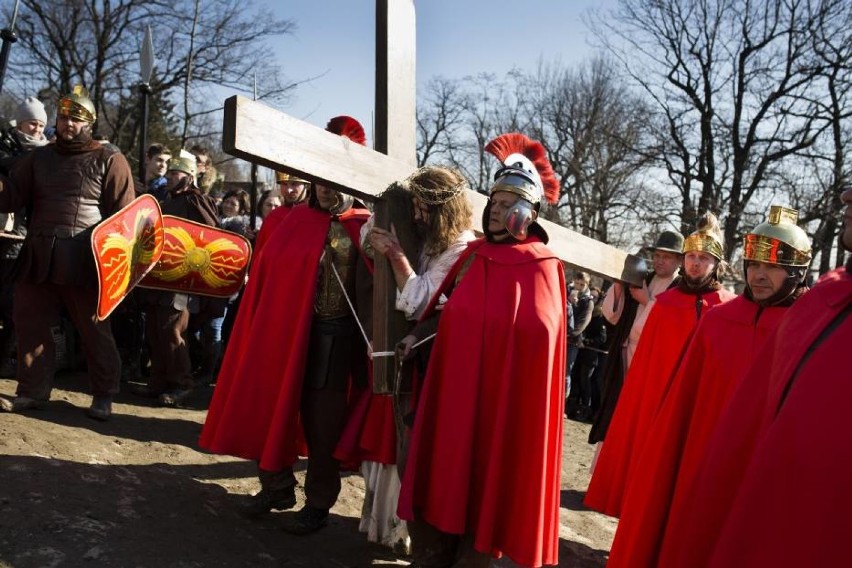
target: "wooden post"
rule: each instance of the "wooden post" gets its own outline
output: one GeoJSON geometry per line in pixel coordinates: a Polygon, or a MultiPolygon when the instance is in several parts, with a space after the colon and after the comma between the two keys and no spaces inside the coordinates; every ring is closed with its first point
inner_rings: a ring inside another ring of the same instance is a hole
{"type": "MultiPolygon", "coordinates": [[[[416,34],[415,13],[413,0],[376,0],[376,52],[374,149],[399,161],[410,165],[412,171],[416,165],[416,85],[415,72],[416,34]]],[[[377,254],[374,265],[373,284],[373,351],[378,352],[393,352],[396,344],[411,328],[395,307],[396,293],[396,281],[390,264],[385,257],[377,254]]],[[[394,357],[373,358],[373,388],[376,393],[390,394],[396,372],[394,357]]],[[[387,202],[377,200],[374,209],[374,224],[378,227],[390,230],[387,202]]],[[[411,263],[416,263],[416,258],[410,258],[411,263]]]]}
{"type": "Polygon", "coordinates": [[[374,149],[385,154],[399,161],[416,165],[416,26],[414,0],[376,0],[376,60],[374,149]]]}

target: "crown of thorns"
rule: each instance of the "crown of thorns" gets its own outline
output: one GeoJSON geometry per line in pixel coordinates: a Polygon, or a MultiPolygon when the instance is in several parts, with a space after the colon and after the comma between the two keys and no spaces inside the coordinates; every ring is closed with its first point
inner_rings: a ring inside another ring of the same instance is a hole
{"type": "Polygon", "coordinates": [[[427,188],[414,181],[420,174],[430,169],[430,166],[425,166],[418,169],[407,178],[402,181],[401,185],[413,193],[424,203],[428,205],[441,205],[446,203],[452,199],[468,187],[467,181],[463,179],[459,184],[449,187],[427,188]]]}

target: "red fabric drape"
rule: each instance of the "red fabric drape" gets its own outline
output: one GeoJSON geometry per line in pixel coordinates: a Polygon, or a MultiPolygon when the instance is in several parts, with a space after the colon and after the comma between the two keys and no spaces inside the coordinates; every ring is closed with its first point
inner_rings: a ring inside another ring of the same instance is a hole
{"type": "Polygon", "coordinates": [[[788,311],[780,325],[737,388],[709,440],[706,453],[685,499],[673,506],[662,547],[660,566],[683,568],[734,566],[765,567],[792,566],[844,566],[848,564],[849,512],[852,508],[852,405],[852,388],[847,355],[852,343],[852,320],[847,309],[852,301],[852,278],[841,269],[836,271],[797,301],[788,311]]]}
{"type": "Polygon", "coordinates": [[[787,308],[783,307],[760,308],[753,302],[741,296],[709,311],[699,322],[651,429],[630,481],[608,564],[609,568],[625,567],[636,568],[656,566],[670,506],[694,475],[706,447],[707,440],[733,391],[770,335],[777,327],[787,308]]]}
{"type": "MultiPolygon", "coordinates": [[[[319,263],[332,217],[325,211],[300,206],[293,209],[274,232],[251,268],[247,286],[221,368],[199,444],[209,451],[257,460],[263,470],[278,471],[294,463],[300,453],[302,435],[299,411],[319,263]]],[[[352,209],[339,217],[350,235],[356,235],[369,214],[364,210],[352,209]]]]}
{"type": "Polygon", "coordinates": [[[671,377],[698,320],[698,302],[703,315],[714,306],[734,298],[734,294],[723,289],[700,296],[689,295],[677,289],[672,289],[658,296],[644,327],[637,350],[624,381],[624,385],[594,471],[584,502],[590,508],[611,516],[619,516],[631,472],[645,444],[651,425],[670,382],[671,377]]]}
{"type": "Polygon", "coordinates": [[[475,549],[490,554],[505,554],[521,565],[557,564],[565,359],[565,298],[564,275],[561,263],[541,242],[533,238],[514,246],[475,242],[472,262],[445,305],[420,396],[400,498],[399,516],[411,520],[416,509],[423,519],[443,532],[472,535],[475,549]]]}

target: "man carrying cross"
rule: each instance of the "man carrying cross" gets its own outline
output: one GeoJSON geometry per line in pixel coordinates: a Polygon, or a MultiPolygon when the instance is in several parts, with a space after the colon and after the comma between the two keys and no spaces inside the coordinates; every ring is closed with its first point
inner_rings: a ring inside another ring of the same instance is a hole
{"type": "MultiPolygon", "coordinates": [[[[390,186],[381,196],[387,202],[389,230],[376,226],[376,219],[384,214],[374,215],[362,228],[362,240],[367,254],[377,259],[388,258],[395,286],[389,291],[395,300],[394,309],[406,320],[392,340],[414,344],[414,336],[404,337],[420,317],[456,260],[474,238],[472,212],[468,196],[470,190],[467,181],[459,171],[448,167],[431,165],[420,168],[405,179],[390,186]]],[[[334,456],[344,462],[360,462],[366,488],[360,531],[367,533],[368,540],[382,543],[392,548],[407,540],[405,526],[396,515],[398,494],[400,485],[397,464],[404,460],[403,442],[408,436],[407,428],[397,433],[402,426],[394,411],[402,409],[400,397],[406,396],[394,387],[394,397],[386,393],[381,384],[379,389],[366,389],[353,410],[334,456]]]]}
{"type": "MultiPolygon", "coordinates": [[[[262,488],[243,512],[249,517],[259,517],[275,509],[288,509],[296,505],[294,466],[306,443],[309,456],[305,484],[306,506],[285,520],[284,529],[294,534],[307,534],[323,527],[341,489],[338,461],[332,455],[344,424],[348,399],[352,386],[364,386],[367,348],[351,309],[360,309],[359,321],[370,322],[363,310],[371,305],[370,269],[360,252],[359,232],[369,213],[356,205],[352,197],[318,183],[307,207],[296,207],[281,223],[254,262],[222,366],[199,444],[210,451],[257,460],[262,488]]],[[[330,121],[326,129],[363,145],[365,139],[363,128],[351,117],[338,117],[330,121]]]]}

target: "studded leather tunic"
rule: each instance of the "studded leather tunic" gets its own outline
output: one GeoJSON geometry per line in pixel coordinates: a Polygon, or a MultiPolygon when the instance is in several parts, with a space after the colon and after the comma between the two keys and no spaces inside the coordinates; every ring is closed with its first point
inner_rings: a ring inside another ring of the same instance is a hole
{"type": "Polygon", "coordinates": [[[339,276],[350,299],[354,298],[354,286],[355,264],[357,257],[357,251],[347,231],[341,223],[333,220],[328,231],[323,255],[320,261],[320,267],[314,305],[314,317],[319,320],[326,320],[349,316],[352,313],[337,277],[339,276]]]}

